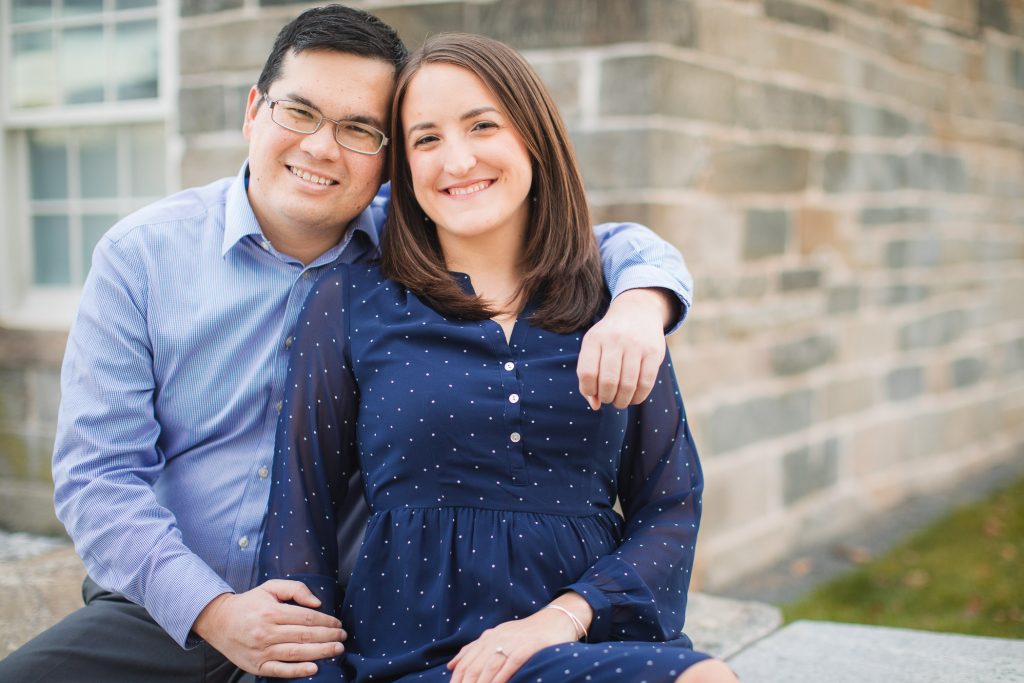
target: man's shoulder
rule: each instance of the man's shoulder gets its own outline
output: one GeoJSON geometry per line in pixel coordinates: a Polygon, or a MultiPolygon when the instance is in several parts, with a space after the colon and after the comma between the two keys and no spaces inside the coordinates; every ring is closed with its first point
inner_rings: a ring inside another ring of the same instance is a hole
{"type": "Polygon", "coordinates": [[[225,204],[229,189],[236,178],[226,177],[205,185],[182,190],[134,211],[119,221],[107,232],[106,237],[114,243],[119,243],[133,236],[147,239],[158,235],[163,238],[193,240],[197,236],[189,227],[200,230],[207,226],[211,221],[222,227],[224,223],[225,204]]]}

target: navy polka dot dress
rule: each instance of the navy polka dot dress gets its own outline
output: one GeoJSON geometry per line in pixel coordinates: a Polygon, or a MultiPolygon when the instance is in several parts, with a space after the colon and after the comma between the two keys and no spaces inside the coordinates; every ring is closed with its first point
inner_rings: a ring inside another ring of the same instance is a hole
{"type": "MultiPolygon", "coordinates": [[[[513,682],[628,681],[669,682],[706,655],[694,652],[682,628],[700,512],[702,475],[669,359],[665,360],[649,400],[628,410],[591,410],[578,391],[576,365],[582,334],[557,334],[529,324],[530,305],[518,319],[508,342],[498,323],[448,320],[403,287],[384,279],[376,266],[355,265],[326,274],[306,303],[292,346],[288,386],[278,431],[270,507],[261,548],[260,577],[303,580],[350,633],[343,657],[319,662],[317,681],[443,681],[450,678],[446,663],[486,628],[534,613],[566,589],[580,593],[595,610],[588,641],[541,649],[514,675],[513,682]],[[346,496],[365,495],[371,513],[347,589],[340,587],[337,527],[346,496]],[[363,492],[350,485],[350,473],[361,470],[363,492]],[[622,517],[612,506],[620,500],[622,517]]],[[[468,276],[456,275],[470,291],[468,276]]]]}

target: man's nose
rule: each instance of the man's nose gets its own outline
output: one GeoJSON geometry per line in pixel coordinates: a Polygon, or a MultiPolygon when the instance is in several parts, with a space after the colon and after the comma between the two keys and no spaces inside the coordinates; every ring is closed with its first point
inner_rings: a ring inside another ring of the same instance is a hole
{"type": "Polygon", "coordinates": [[[301,149],[315,158],[327,160],[335,160],[341,155],[341,148],[335,137],[335,124],[325,120],[318,131],[304,136],[300,144],[301,149]]]}

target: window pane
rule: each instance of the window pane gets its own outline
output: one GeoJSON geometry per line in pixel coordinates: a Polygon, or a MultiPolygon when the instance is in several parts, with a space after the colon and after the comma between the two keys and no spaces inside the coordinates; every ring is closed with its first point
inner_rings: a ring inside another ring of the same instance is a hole
{"type": "Polygon", "coordinates": [[[103,0],[63,0],[62,5],[62,16],[66,17],[73,16],[78,16],[90,14],[95,14],[101,12],[103,8],[103,0]]]}
{"type": "Polygon", "coordinates": [[[139,126],[132,129],[132,166],[131,170],[132,196],[142,198],[155,198],[163,196],[166,192],[165,179],[165,164],[163,127],[158,125],[139,126]]]}
{"type": "Polygon", "coordinates": [[[69,251],[70,253],[68,220],[66,216],[34,216],[33,222],[34,280],[36,284],[47,285],[71,285],[69,251]]]}
{"type": "Polygon", "coordinates": [[[139,8],[144,7],[152,7],[156,6],[158,0],[117,0],[116,7],[118,10],[139,8]]]}
{"type": "Polygon", "coordinates": [[[117,98],[121,100],[149,98],[156,98],[158,93],[159,44],[157,32],[157,22],[152,20],[119,24],[116,29],[115,50],[115,63],[117,67],[117,98]]]}
{"type": "Polygon", "coordinates": [[[90,269],[93,250],[106,231],[116,223],[118,216],[111,214],[83,215],[82,220],[82,269],[83,279],[90,269]]]}
{"type": "Polygon", "coordinates": [[[35,131],[29,134],[29,158],[31,182],[31,198],[36,199],[64,199],[68,197],[68,172],[66,140],[65,133],[61,131],[35,131]]]}
{"type": "Polygon", "coordinates": [[[61,72],[64,89],[64,102],[70,104],[79,103],[102,102],[104,98],[104,84],[106,73],[106,64],[102,26],[79,27],[63,31],[61,47],[61,72]]]}
{"type": "Polygon", "coordinates": [[[50,30],[18,33],[13,36],[12,73],[14,106],[20,108],[49,106],[56,104],[56,62],[53,49],[53,39],[50,30]]]}
{"type": "Polygon", "coordinates": [[[40,20],[51,19],[53,14],[53,4],[52,0],[13,0],[12,5],[12,9],[13,23],[19,23],[40,20]]]}
{"type": "Polygon", "coordinates": [[[80,135],[79,164],[81,183],[81,193],[83,198],[117,198],[118,191],[117,142],[114,128],[83,130],[80,135]]]}

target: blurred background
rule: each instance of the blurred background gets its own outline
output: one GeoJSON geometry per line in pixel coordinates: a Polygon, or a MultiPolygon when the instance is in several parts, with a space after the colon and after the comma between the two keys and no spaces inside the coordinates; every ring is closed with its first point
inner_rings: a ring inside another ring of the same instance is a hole
{"type": "MultiPolygon", "coordinates": [[[[708,481],[695,582],[701,590],[736,592],[775,571],[796,579],[814,570],[814,548],[829,547],[856,564],[872,553],[871,538],[899,533],[960,500],[1009,484],[1024,472],[1024,0],[381,0],[350,3],[391,22],[413,49],[433,31],[464,30],[489,34],[522,49],[554,92],[571,130],[597,219],[642,221],[681,249],[696,279],[696,303],[682,329],[669,340],[708,481]]],[[[274,0],[0,0],[0,512],[0,530],[62,534],[52,512],[50,460],[59,394],[59,367],[66,335],[95,242],[118,217],[172,191],[236,173],[246,153],[241,127],[245,100],[279,27],[310,4],[274,0]]]]}

